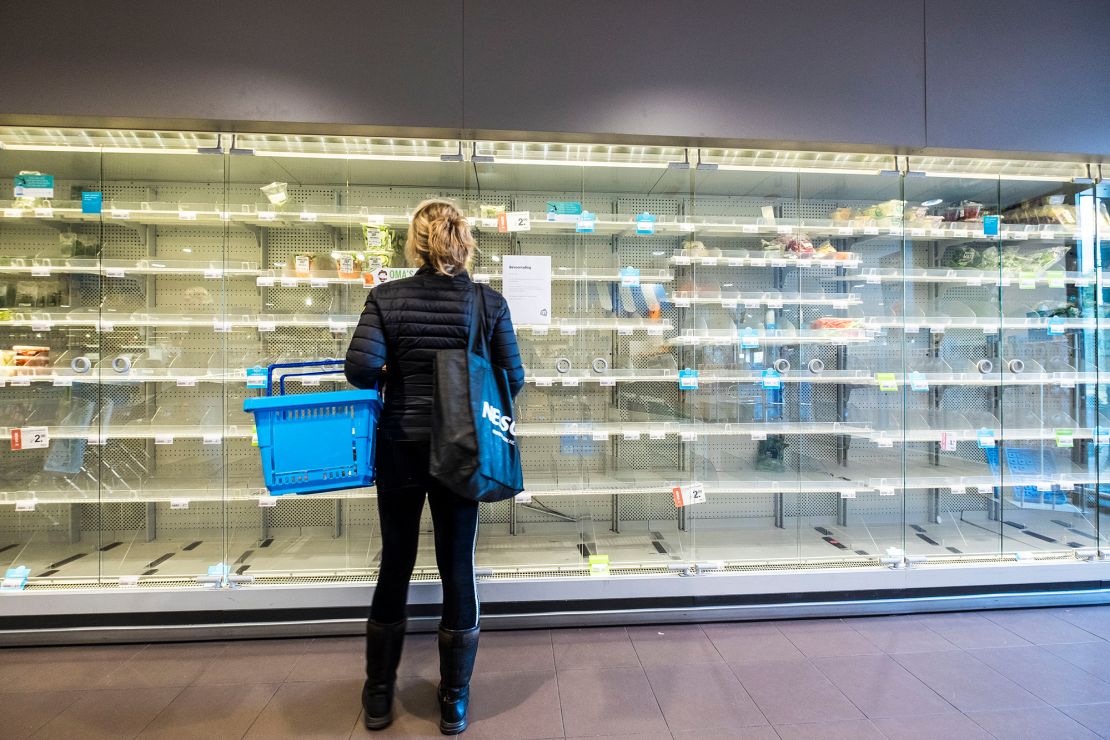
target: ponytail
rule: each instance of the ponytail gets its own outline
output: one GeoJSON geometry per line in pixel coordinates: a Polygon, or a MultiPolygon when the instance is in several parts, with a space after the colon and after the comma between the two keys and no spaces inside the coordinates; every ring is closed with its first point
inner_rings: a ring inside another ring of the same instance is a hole
{"type": "Polygon", "coordinates": [[[444,200],[430,200],[420,204],[414,212],[405,245],[406,258],[411,265],[419,266],[430,265],[437,273],[449,276],[456,275],[466,269],[473,255],[476,245],[468,223],[462,213],[455,204],[444,200]]]}

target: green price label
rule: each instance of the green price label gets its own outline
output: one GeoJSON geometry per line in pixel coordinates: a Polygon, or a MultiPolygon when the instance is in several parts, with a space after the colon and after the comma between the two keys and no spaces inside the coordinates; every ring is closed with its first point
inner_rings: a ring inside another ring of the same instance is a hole
{"type": "Polygon", "coordinates": [[[875,377],[881,391],[898,391],[898,382],[894,373],[876,373],[875,377]]]}
{"type": "Polygon", "coordinates": [[[1062,448],[1073,448],[1074,433],[1074,429],[1056,429],[1055,432],[1056,446],[1062,448]]]}

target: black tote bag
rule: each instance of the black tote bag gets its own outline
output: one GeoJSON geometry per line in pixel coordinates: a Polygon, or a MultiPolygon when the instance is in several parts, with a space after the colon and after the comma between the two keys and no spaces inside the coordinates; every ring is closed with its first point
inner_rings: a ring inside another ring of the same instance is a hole
{"type": "Polygon", "coordinates": [[[431,437],[430,474],[462,497],[481,502],[496,502],[512,497],[523,490],[523,478],[519,448],[515,436],[515,413],[506,371],[491,364],[485,317],[485,302],[481,286],[473,284],[467,350],[441,350],[435,355],[431,437]]]}

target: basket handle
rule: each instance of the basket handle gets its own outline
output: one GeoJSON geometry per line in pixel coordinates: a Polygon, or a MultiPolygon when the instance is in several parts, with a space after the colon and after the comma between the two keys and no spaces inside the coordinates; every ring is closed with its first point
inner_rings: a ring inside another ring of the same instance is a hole
{"type": "MultiPolygon", "coordinates": [[[[276,363],[269,366],[267,372],[267,385],[266,392],[267,396],[273,395],[273,384],[275,371],[320,367],[339,365],[344,365],[344,359],[327,359],[326,360],[286,363],[276,363]]],[[[285,395],[284,384],[286,377],[301,376],[326,375],[335,373],[334,368],[329,370],[316,370],[304,372],[295,372],[281,373],[279,380],[279,395],[285,395]]]]}

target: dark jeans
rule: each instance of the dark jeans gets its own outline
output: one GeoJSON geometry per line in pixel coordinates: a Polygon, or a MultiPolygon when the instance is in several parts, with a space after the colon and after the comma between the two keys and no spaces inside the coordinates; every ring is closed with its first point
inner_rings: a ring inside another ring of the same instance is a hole
{"type": "Polygon", "coordinates": [[[371,608],[371,618],[377,623],[392,624],[405,618],[409,583],[417,555],[421,517],[426,495],[429,501],[433,522],[437,565],[441,576],[443,592],[442,627],[453,630],[465,630],[477,625],[479,608],[474,571],[474,554],[478,524],[478,504],[458,496],[428,475],[429,443],[416,441],[392,441],[379,439],[377,451],[377,497],[382,543],[381,566],[371,608]]]}

